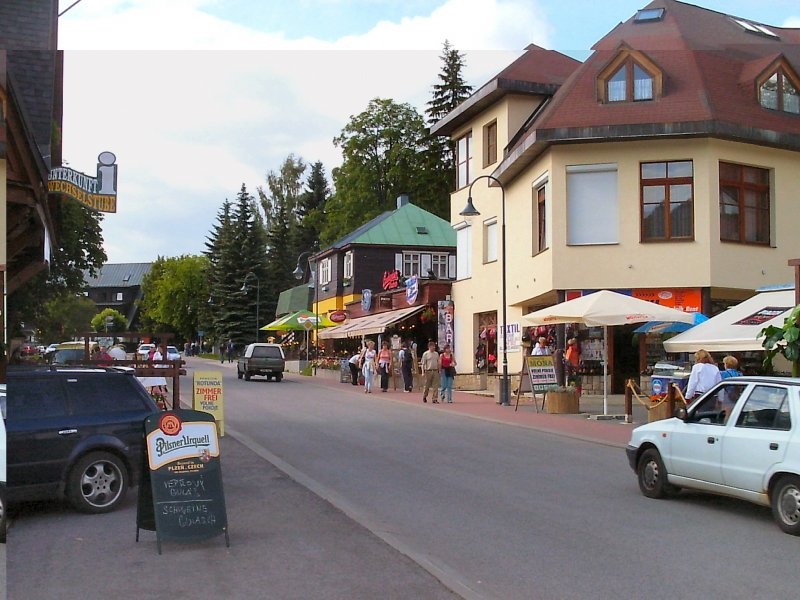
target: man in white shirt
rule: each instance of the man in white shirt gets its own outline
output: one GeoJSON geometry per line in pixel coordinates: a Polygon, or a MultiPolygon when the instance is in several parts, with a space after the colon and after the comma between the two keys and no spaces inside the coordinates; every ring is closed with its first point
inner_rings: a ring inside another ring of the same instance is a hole
{"type": "Polygon", "coordinates": [[[538,342],[531,352],[532,355],[545,356],[550,354],[549,348],[547,346],[547,341],[545,337],[539,337],[538,342]]]}

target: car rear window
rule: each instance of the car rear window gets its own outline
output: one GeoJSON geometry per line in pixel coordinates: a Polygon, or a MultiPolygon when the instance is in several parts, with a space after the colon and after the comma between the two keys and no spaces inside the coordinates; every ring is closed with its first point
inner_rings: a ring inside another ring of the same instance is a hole
{"type": "Polygon", "coordinates": [[[281,352],[280,348],[275,346],[257,346],[253,348],[252,357],[261,358],[283,358],[281,352]]]}
{"type": "Polygon", "coordinates": [[[65,393],[58,378],[46,377],[33,379],[23,378],[14,378],[8,387],[7,400],[7,413],[9,421],[21,421],[31,419],[46,419],[65,415],[67,411],[65,393]]]}
{"type": "Polygon", "coordinates": [[[115,375],[101,374],[100,376],[83,374],[70,375],[66,379],[66,387],[73,414],[80,415],[121,412],[141,410],[145,407],[140,390],[135,389],[133,378],[123,375],[115,375]]]}

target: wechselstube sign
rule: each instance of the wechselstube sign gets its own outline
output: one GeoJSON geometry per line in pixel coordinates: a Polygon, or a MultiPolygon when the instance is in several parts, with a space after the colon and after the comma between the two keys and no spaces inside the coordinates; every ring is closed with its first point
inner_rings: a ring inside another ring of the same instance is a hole
{"type": "Polygon", "coordinates": [[[152,415],[145,420],[146,458],[140,485],[137,512],[137,542],[140,529],[155,530],[159,555],[162,540],[190,543],[202,541],[224,533],[227,547],[229,543],[225,503],[222,483],[219,442],[214,417],[206,412],[190,410],[178,410],[152,415]]]}

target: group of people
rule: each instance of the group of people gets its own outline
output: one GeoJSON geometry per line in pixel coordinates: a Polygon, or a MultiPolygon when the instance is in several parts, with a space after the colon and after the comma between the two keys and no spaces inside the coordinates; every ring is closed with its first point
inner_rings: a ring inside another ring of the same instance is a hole
{"type": "MultiPolygon", "coordinates": [[[[423,380],[423,402],[427,402],[428,397],[433,389],[433,402],[453,402],[452,397],[453,385],[456,372],[456,360],[449,344],[445,344],[441,354],[437,350],[436,342],[430,341],[420,360],[423,380]]],[[[364,393],[372,393],[375,376],[380,376],[380,387],[382,392],[388,391],[389,382],[392,366],[392,352],[387,341],[382,342],[380,350],[376,350],[375,342],[370,340],[360,351],[352,355],[348,361],[351,374],[351,382],[354,386],[359,384],[359,379],[363,377],[364,393]]],[[[403,343],[398,355],[405,393],[411,393],[413,389],[413,379],[414,359],[416,352],[416,345],[413,341],[403,343]]]]}
{"type": "Polygon", "coordinates": [[[695,363],[691,370],[685,396],[686,400],[690,401],[708,391],[723,379],[740,376],[743,374],[739,369],[739,363],[736,357],[728,355],[723,358],[724,369],[720,370],[708,351],[701,349],[694,353],[695,363]]]}

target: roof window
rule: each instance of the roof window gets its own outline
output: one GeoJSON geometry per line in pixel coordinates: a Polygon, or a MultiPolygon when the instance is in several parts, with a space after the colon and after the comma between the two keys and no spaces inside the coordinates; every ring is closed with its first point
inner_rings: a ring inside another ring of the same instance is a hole
{"type": "Polygon", "coordinates": [[[765,26],[739,18],[732,18],[732,20],[746,31],[750,33],[771,37],[776,39],[780,39],[778,35],[765,26]]]}
{"type": "Polygon", "coordinates": [[[429,232],[426,226],[417,226],[416,229],[416,233],[421,235],[428,234],[429,232]]]}
{"type": "Polygon", "coordinates": [[[662,20],[665,12],[665,8],[653,8],[649,9],[642,9],[637,11],[633,22],[637,23],[658,21],[662,20]]]}

